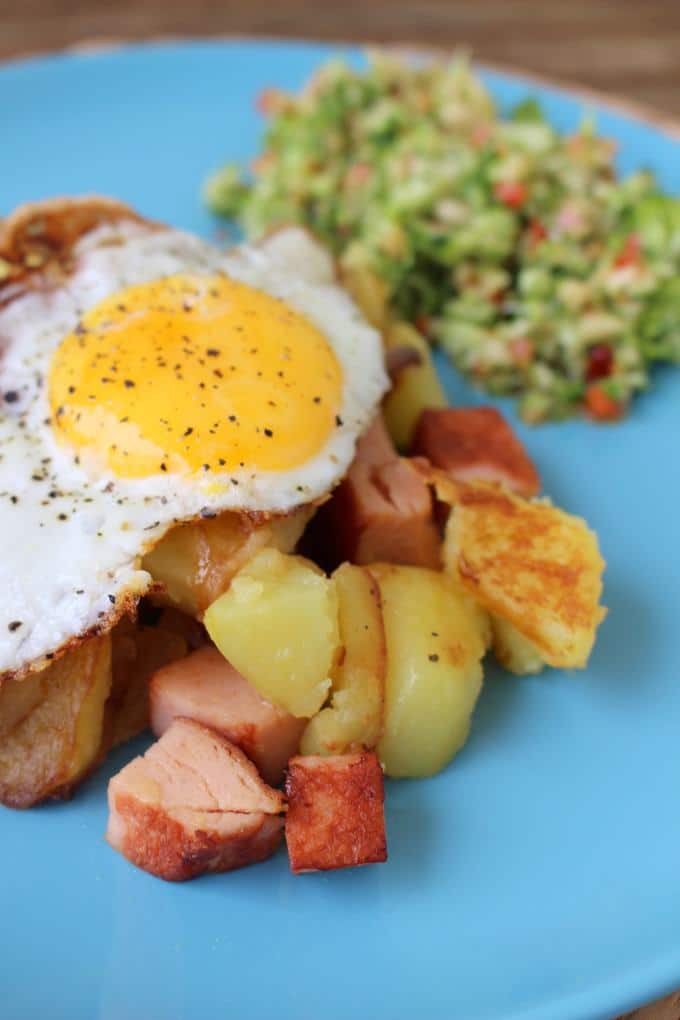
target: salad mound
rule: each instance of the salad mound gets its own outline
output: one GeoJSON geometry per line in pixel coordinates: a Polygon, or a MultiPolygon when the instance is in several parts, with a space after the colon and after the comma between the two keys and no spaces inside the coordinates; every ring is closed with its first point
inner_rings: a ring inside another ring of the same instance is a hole
{"type": "Polygon", "coordinates": [[[297,96],[269,88],[259,96],[258,107],[269,119],[264,149],[247,173],[231,163],[207,181],[206,197],[214,213],[236,219],[255,238],[280,224],[304,223],[334,251],[346,272],[365,274],[365,284],[383,291],[394,313],[413,322],[431,341],[442,345],[460,371],[489,393],[517,395],[522,417],[530,422],[564,418],[580,410],[601,421],[621,418],[635,393],[648,386],[650,365],[658,361],[680,361],[680,200],[662,194],[649,171],[618,179],[614,166],[615,144],[599,136],[590,118],[572,136],[559,135],[534,101],[526,101],[504,118],[465,59],[414,66],[390,55],[373,53],[365,70],[357,71],[337,60],[324,65],[297,96]]]}

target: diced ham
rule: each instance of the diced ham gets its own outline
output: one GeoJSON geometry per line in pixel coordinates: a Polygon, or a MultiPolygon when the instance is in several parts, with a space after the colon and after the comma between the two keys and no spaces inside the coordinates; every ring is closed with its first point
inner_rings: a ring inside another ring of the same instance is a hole
{"type": "Polygon", "coordinates": [[[525,448],[500,413],[493,407],[473,407],[423,411],[414,434],[413,455],[426,457],[434,467],[441,469],[458,481],[480,480],[505,484],[513,491],[527,499],[537,495],[541,487],[539,475],[525,448]]]}
{"type": "Polygon", "coordinates": [[[196,722],[175,720],[160,740],[111,779],[108,792],[110,814],[106,837],[111,846],[140,868],[166,880],[180,881],[192,878],[208,871],[221,872],[262,860],[271,855],[280,841],[283,825],[284,800],[281,794],[263,783],[254,767],[241,751],[221,735],[196,722]]]}
{"type": "Polygon", "coordinates": [[[369,467],[378,468],[399,458],[386,427],[383,417],[379,413],[364,434],[359,438],[353,467],[359,464],[369,467]]]}
{"type": "Polygon", "coordinates": [[[440,539],[433,517],[432,497],[427,484],[408,459],[399,457],[386,430],[382,417],[378,417],[358,443],[356,456],[346,477],[317,516],[316,530],[333,545],[337,563],[346,560],[356,564],[368,564],[381,561],[435,568],[440,568],[440,539]]]}
{"type": "Polygon", "coordinates": [[[213,728],[239,747],[256,765],[266,782],[276,785],[281,782],[286,764],[297,751],[307,720],[297,718],[262,698],[258,691],[212,646],[206,646],[181,660],[170,664],[155,673],[150,682],[151,727],[157,736],[161,736],[177,717],[189,718],[213,728]]]}
{"type": "Polygon", "coordinates": [[[291,869],[294,873],[341,868],[385,861],[387,857],[384,821],[384,793],[383,774],[377,757],[372,751],[340,756],[298,756],[290,761],[286,785],[289,809],[286,818],[286,837],[291,869]]]}

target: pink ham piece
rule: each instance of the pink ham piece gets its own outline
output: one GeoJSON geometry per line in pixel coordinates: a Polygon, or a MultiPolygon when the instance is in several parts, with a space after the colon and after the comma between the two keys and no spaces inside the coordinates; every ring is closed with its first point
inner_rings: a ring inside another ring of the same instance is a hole
{"type": "Polygon", "coordinates": [[[108,791],[110,815],[106,837],[111,846],[140,868],[168,881],[183,881],[207,872],[222,872],[263,860],[272,854],[282,838],[284,802],[282,795],[262,781],[253,765],[240,750],[221,735],[194,721],[182,719],[173,722],[160,740],[111,779],[108,791]]]}
{"type": "Polygon", "coordinates": [[[388,562],[440,569],[440,536],[433,518],[432,496],[425,481],[408,459],[399,457],[387,432],[382,416],[378,416],[359,441],[355,458],[343,482],[339,485],[330,501],[317,513],[316,528],[333,543],[338,563],[344,560],[357,564],[388,562]]]}
{"type": "Polygon", "coordinates": [[[190,718],[219,732],[236,745],[253,761],[266,781],[274,786],[280,784],[288,761],[297,751],[307,720],[297,718],[262,698],[256,688],[234,669],[214,646],[207,646],[157,671],[150,681],[150,704],[151,726],[156,736],[162,736],[176,717],[190,718]]]}
{"type": "Polygon", "coordinates": [[[413,455],[426,457],[433,466],[442,470],[458,481],[485,481],[503,484],[519,495],[529,499],[538,494],[541,488],[539,475],[525,448],[501,414],[493,407],[474,407],[425,410],[421,414],[414,437],[413,455]]]}

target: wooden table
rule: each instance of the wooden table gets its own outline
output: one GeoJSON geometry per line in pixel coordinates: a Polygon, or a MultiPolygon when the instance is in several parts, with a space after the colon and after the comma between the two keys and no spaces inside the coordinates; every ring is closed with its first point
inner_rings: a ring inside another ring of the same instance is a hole
{"type": "MultiPolygon", "coordinates": [[[[680,0],[395,0],[266,0],[256,3],[233,0],[41,0],[0,0],[0,59],[63,48],[85,40],[96,41],[155,38],[165,36],[244,34],[367,41],[416,42],[469,48],[478,59],[532,71],[638,100],[680,117],[680,0]]],[[[680,1020],[680,992],[658,1003],[632,1013],[627,1020],[680,1020]]]]}
{"type": "Polygon", "coordinates": [[[680,2],[676,0],[424,0],[262,0],[258,3],[238,0],[11,0],[0,0],[0,58],[67,46],[80,39],[98,37],[143,39],[160,35],[207,35],[235,33],[383,41],[416,41],[470,47],[479,59],[513,65],[633,97],[680,115],[680,2]]]}

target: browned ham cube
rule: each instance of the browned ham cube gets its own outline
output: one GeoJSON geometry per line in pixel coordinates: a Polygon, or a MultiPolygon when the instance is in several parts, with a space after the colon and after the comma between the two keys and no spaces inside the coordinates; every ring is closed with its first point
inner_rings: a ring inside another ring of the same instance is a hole
{"type": "Polygon", "coordinates": [[[504,484],[513,491],[528,499],[538,494],[541,488],[539,475],[525,448],[501,414],[493,407],[428,409],[422,412],[414,435],[413,454],[427,458],[433,466],[443,470],[457,481],[471,481],[480,480],[504,484]]]}
{"type": "Polygon", "coordinates": [[[297,756],[289,764],[286,788],[289,809],[286,818],[286,837],[291,869],[295,874],[317,870],[329,870],[385,861],[387,857],[384,818],[384,789],[382,769],[376,755],[372,751],[340,756],[297,756]]]}
{"type": "Polygon", "coordinates": [[[176,720],[144,756],[136,758],[110,780],[108,793],[110,814],[106,837],[109,843],[135,865],[163,879],[177,881],[193,878],[205,872],[223,872],[265,859],[274,852],[282,836],[284,802],[281,794],[264,784],[253,765],[240,750],[218,733],[190,720],[176,720]]]}
{"type": "Polygon", "coordinates": [[[357,564],[384,562],[440,568],[440,537],[433,516],[433,499],[426,482],[407,458],[399,458],[380,415],[358,443],[356,456],[345,478],[336,490],[330,502],[322,508],[317,518],[316,527],[333,546],[337,562],[348,561],[357,564]]]}

